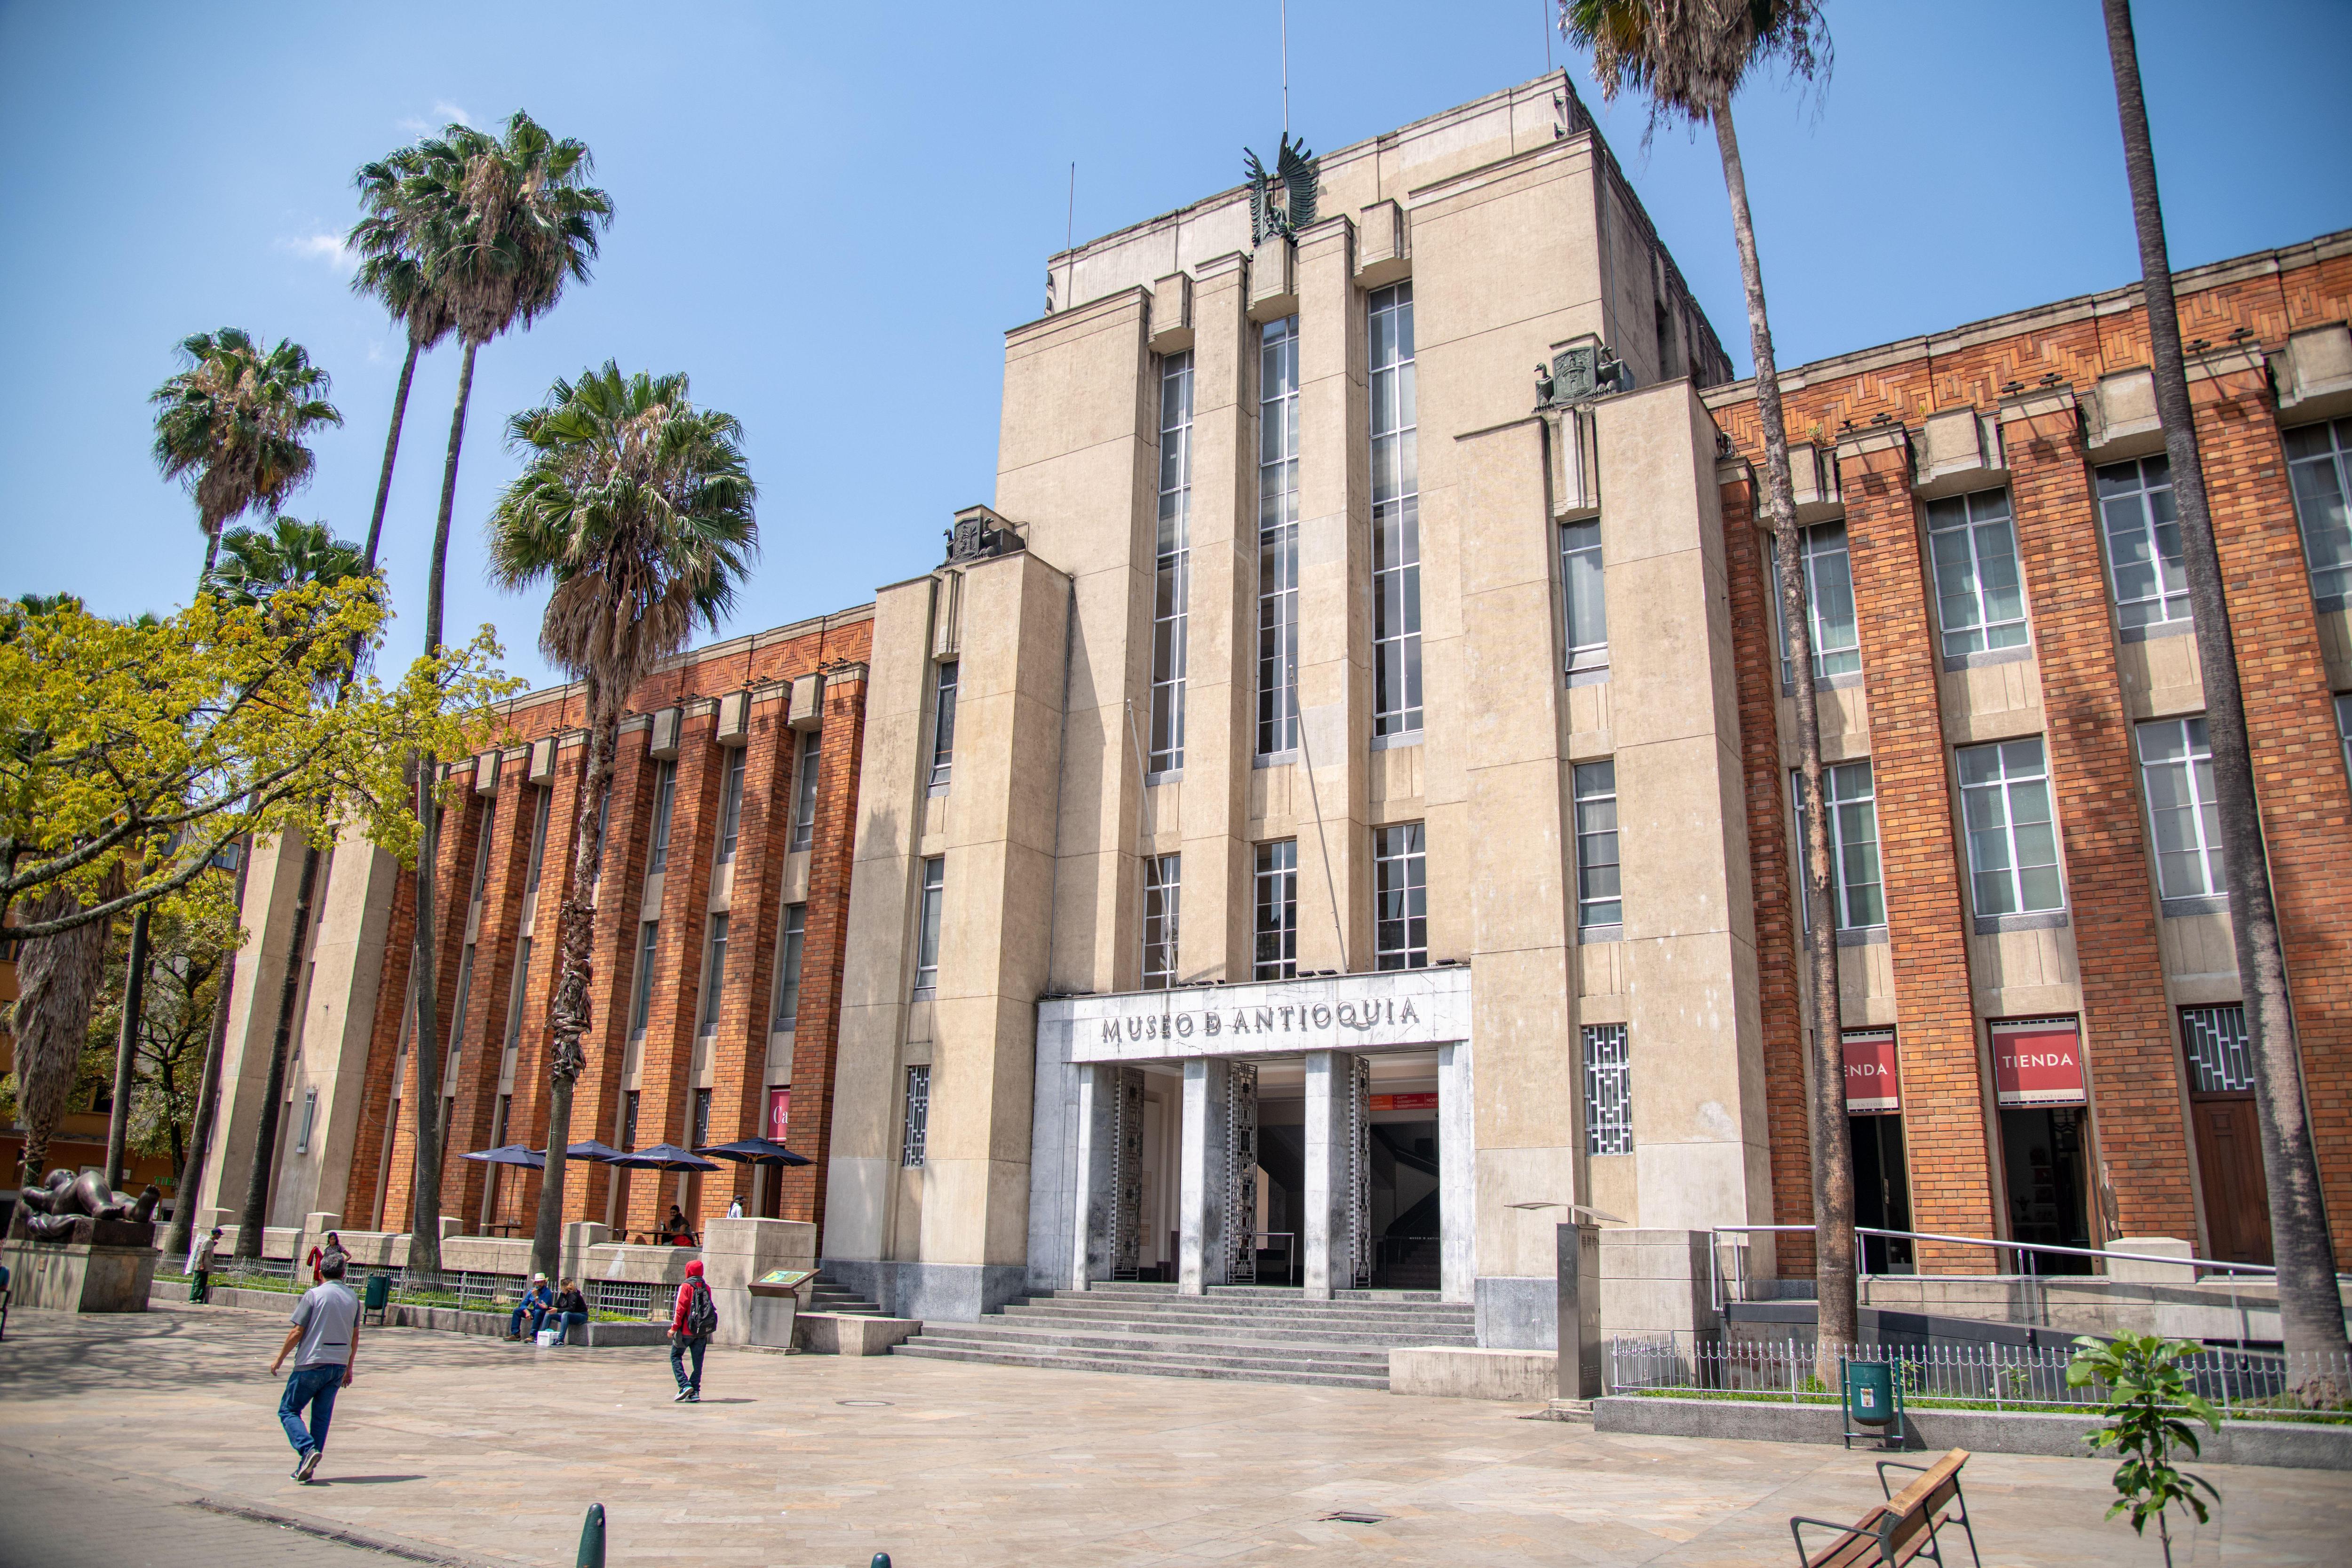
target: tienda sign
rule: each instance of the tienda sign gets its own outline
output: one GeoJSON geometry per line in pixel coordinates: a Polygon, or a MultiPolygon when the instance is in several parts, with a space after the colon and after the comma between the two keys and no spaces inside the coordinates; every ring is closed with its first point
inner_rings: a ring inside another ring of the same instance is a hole
{"type": "Polygon", "coordinates": [[[791,1094],[789,1087],[770,1089],[766,1137],[776,1142],[787,1142],[791,1094]]]}
{"type": "Polygon", "coordinates": [[[1992,1024],[1990,1033],[1998,1104],[2003,1107],[2084,1105],[2086,1100],[2078,1022],[2074,1017],[1992,1024]]]}
{"type": "Polygon", "coordinates": [[[1849,1114],[1873,1114],[1900,1110],[1895,1038],[1893,1031],[1848,1032],[1842,1037],[1845,1104],[1849,1114]]]}

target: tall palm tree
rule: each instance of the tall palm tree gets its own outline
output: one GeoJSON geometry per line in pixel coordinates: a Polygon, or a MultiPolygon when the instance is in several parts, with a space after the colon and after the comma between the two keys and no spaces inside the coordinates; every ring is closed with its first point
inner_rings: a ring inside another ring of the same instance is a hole
{"type": "Polygon", "coordinates": [[[2181,557],[2197,634],[2230,908],[2251,1041],[2261,1146],[2267,1184],[2284,1341],[2294,1381],[2306,1397],[2331,1403],[2346,1397],[2347,1334],[2305,1092],[2281,932],[2263,840],[2242,687],[2189,391],[2147,111],[2141,89],[2129,0],[2103,0],[2140,257],[2155,386],[2180,531],[2181,557]]]}
{"type": "Polygon", "coordinates": [[[398,381],[365,551],[371,568],[376,558],[414,372],[420,355],[438,344],[456,327],[453,308],[430,261],[435,252],[431,211],[404,199],[405,183],[421,166],[417,149],[410,147],[361,167],[353,180],[362,194],[366,215],[352,228],[345,243],[362,258],[351,283],[354,292],[378,300],[405,330],[407,346],[398,381]]]}
{"type": "Polygon", "coordinates": [[[341,426],[341,414],[328,401],[330,379],[299,345],[283,338],[268,351],[239,328],[194,334],[177,345],[183,366],[150,396],[157,410],[152,454],[165,478],[184,482],[197,504],[199,526],[206,541],[204,574],[210,575],[226,524],[253,509],[273,510],[309,479],[315,460],[307,440],[318,428],[341,426]]]}
{"type": "Polygon", "coordinates": [[[1751,338],[1757,405],[1766,451],[1764,512],[1774,540],[1777,586],[1792,679],[1799,755],[1805,944],[1814,1030],[1807,1057],[1820,1357],[1824,1383],[1835,1377],[1835,1347],[1856,1342],[1857,1319],[1852,1158],[1844,1110],[1838,974],[1816,681],[1783,405],[1769,328],[1757,244],[1731,108],[1732,97],[1757,69],[1778,61],[1797,79],[1818,82],[1831,69],[1832,46],[1817,0],[1562,0],[1563,34],[1591,51],[1593,74],[1606,101],[1629,89],[1649,97],[1652,130],[1666,120],[1714,130],[1729,199],[1751,338]]]}
{"type": "Polygon", "coordinates": [[[557,1272],[572,1088],[583,1064],[580,1040],[587,1026],[593,888],[602,848],[597,831],[611,785],[618,724],[627,696],[656,662],[685,647],[697,620],[716,629],[756,551],[755,491],[741,448],[741,426],[732,415],[694,407],[686,374],[624,376],[611,361],[572,382],[556,381],[547,402],[509,420],[509,444],[526,458],[525,470],[503,493],[488,525],[491,575],[511,592],[546,580],[552,585],[540,644],[551,662],[585,683],[589,743],[575,812],[573,850],[558,924],[559,973],[551,1005],[549,1152],[535,1220],[534,1268],[557,1272]]]}
{"type": "MultiPolygon", "coordinates": [[[[333,584],[374,574],[360,545],[333,538],[326,525],[280,515],[267,532],[248,528],[230,531],[222,541],[227,558],[214,574],[218,593],[234,603],[260,605],[288,588],[311,584],[333,584]]],[[[268,1197],[277,1155],[279,1110],[322,854],[319,845],[305,840],[292,921],[295,941],[281,984],[275,1029],[240,1218],[237,1256],[258,1258],[268,1217],[268,1197]]],[[[340,701],[357,666],[358,651],[338,675],[336,700],[340,701]]]]}
{"type": "MultiPolygon", "coordinates": [[[[427,584],[425,652],[437,653],[442,640],[446,559],[457,470],[478,349],[516,324],[528,325],[556,305],[568,281],[585,281],[613,210],[608,195],[585,183],[593,163],[584,142],[554,137],[519,110],[499,137],[458,124],[405,152],[385,195],[411,238],[426,280],[446,302],[464,348],[449,437],[427,584]]],[[[413,961],[415,1162],[409,1267],[413,1273],[437,1274],[441,1137],[436,951],[437,858],[436,759],[421,756],[415,765],[416,810],[421,830],[416,868],[413,961]]]]}

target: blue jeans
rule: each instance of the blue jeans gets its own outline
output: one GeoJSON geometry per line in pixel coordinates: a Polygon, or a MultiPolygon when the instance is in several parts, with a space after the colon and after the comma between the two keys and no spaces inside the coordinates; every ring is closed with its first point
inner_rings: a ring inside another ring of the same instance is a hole
{"type": "Polygon", "coordinates": [[[584,1328],[588,1320],[586,1312],[568,1311],[560,1313],[549,1313],[549,1319],[557,1326],[557,1338],[554,1343],[562,1344],[570,1342],[569,1336],[574,1328],[584,1328]]]}
{"type": "Polygon", "coordinates": [[[340,1363],[296,1369],[288,1379],[278,1414],[290,1443],[299,1454],[307,1454],[315,1448],[323,1448],[337,1394],[347,1368],[340,1363]],[[310,1420],[307,1429],[301,1414],[308,1406],[310,1420]]]}
{"type": "Polygon", "coordinates": [[[705,1354],[709,1341],[709,1336],[672,1337],[669,1346],[669,1356],[677,1384],[681,1391],[691,1390],[698,1394],[705,1354]],[[683,1361],[690,1349],[693,1369],[690,1380],[683,1361]]]}
{"type": "Polygon", "coordinates": [[[530,1318],[530,1332],[534,1337],[543,1325],[548,1313],[547,1307],[527,1302],[517,1307],[510,1315],[509,1338],[521,1334],[521,1325],[526,1314],[530,1318]]]}

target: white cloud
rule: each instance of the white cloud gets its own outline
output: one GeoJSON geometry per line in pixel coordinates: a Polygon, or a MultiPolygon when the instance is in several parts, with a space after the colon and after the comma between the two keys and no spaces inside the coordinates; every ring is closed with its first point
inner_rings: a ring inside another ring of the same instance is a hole
{"type": "Polygon", "coordinates": [[[417,116],[404,117],[396,122],[398,130],[414,134],[421,134],[438,132],[451,122],[471,126],[474,119],[465,108],[446,100],[436,100],[432,106],[431,118],[417,116]]]}
{"type": "Polygon", "coordinates": [[[348,274],[356,268],[358,258],[346,246],[341,237],[331,233],[320,232],[294,238],[282,238],[278,243],[280,248],[300,258],[322,261],[337,274],[348,274]]]}

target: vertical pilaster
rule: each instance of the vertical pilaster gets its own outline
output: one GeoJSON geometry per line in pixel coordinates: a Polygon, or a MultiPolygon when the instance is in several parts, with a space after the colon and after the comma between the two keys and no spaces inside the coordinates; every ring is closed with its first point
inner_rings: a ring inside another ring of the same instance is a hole
{"type": "Polygon", "coordinates": [[[1305,1109],[1303,1194],[1303,1290],[1309,1299],[1329,1299],[1334,1289],[1352,1286],[1355,1277],[1351,1141],[1353,1121],[1350,1092],[1356,1058],[1345,1053],[1308,1052],[1305,1058],[1305,1109]]]}
{"type": "Polygon", "coordinates": [[[1200,1296],[1208,1286],[1226,1283],[1232,1247],[1226,1229],[1231,1159],[1228,1114],[1230,1064],[1222,1058],[1194,1058],[1183,1063],[1183,1117],[1181,1155],[1179,1292],[1200,1296]]]}

